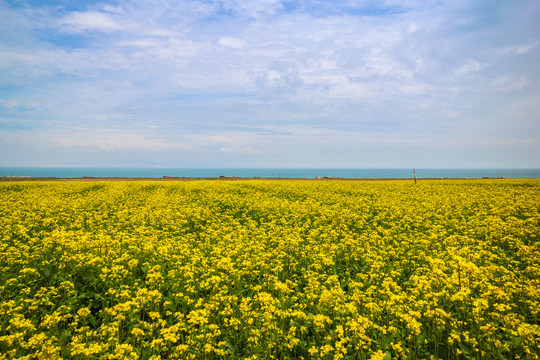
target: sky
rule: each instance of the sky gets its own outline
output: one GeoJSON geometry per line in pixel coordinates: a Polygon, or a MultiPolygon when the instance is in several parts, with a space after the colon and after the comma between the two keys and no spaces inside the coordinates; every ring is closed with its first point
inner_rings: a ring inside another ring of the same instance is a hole
{"type": "Polygon", "coordinates": [[[540,168],[540,2],[536,0],[503,1],[371,0],[126,0],[122,1],[58,0],[0,0],[0,166],[58,166],[242,168],[272,167],[321,168],[540,168]]]}

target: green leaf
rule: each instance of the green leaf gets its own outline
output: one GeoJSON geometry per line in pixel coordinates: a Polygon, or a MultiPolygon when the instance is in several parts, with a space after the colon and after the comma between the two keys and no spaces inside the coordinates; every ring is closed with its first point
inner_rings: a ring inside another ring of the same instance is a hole
{"type": "Polygon", "coordinates": [[[234,348],[230,343],[228,340],[225,345],[226,347],[228,352],[232,355],[236,354],[235,353],[234,348]]]}

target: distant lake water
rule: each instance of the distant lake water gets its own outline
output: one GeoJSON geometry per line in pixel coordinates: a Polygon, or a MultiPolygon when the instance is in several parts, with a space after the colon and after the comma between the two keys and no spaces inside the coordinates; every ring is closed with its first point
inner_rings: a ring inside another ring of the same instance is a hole
{"type": "MultiPolygon", "coordinates": [[[[224,169],[210,168],[206,169],[198,168],[112,168],[86,167],[0,167],[0,176],[56,177],[61,178],[102,177],[137,177],[160,178],[164,176],[196,178],[217,178],[221,176],[250,178],[254,177],[271,178],[304,178],[327,177],[354,178],[413,178],[413,169],[327,169],[261,168],[250,169],[242,168],[232,168],[224,169]]],[[[471,178],[494,177],[519,178],[540,178],[540,169],[416,169],[416,177],[421,178],[471,178]]]]}

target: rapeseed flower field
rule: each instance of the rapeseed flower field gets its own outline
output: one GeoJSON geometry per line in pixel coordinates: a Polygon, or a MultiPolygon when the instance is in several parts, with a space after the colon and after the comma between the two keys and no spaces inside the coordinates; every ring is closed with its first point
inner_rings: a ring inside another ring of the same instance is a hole
{"type": "Polygon", "coordinates": [[[0,359],[416,359],[538,359],[540,350],[540,180],[511,180],[408,181],[267,181],[119,182],[2,182],[0,188],[0,359]]]}

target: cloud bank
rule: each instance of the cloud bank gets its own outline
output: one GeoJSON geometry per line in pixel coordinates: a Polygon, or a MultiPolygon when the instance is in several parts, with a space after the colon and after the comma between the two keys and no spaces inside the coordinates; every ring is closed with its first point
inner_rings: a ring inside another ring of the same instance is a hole
{"type": "Polygon", "coordinates": [[[0,165],[62,165],[242,167],[540,167],[540,93],[539,88],[540,26],[536,20],[540,14],[540,5],[533,0],[516,3],[451,1],[338,1],[334,2],[310,1],[146,1],[142,0],[68,3],[63,1],[31,2],[0,0],[0,91],[0,165]]]}

